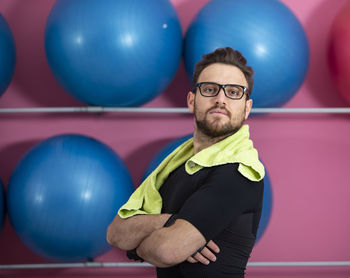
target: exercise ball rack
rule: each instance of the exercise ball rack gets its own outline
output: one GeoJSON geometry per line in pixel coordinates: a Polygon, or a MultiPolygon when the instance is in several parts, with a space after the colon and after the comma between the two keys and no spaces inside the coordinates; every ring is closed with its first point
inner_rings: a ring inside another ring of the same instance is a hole
{"type": "MultiPolygon", "coordinates": [[[[98,113],[109,112],[132,113],[166,113],[189,114],[188,108],[184,107],[179,107],[175,108],[171,107],[114,107],[92,106],[82,106],[80,107],[42,107],[20,108],[0,108],[0,114],[8,114],[31,113],[98,113]]],[[[265,114],[269,113],[286,114],[350,114],[350,107],[333,107],[321,108],[317,107],[315,108],[252,108],[251,113],[256,114],[265,114]]]]}

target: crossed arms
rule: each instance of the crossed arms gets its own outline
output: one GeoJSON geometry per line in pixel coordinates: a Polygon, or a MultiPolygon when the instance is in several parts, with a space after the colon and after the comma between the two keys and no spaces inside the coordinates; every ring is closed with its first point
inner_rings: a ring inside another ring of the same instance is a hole
{"type": "Polygon", "coordinates": [[[136,249],[137,254],[146,261],[158,267],[169,267],[180,263],[187,260],[192,263],[200,262],[206,264],[210,261],[215,261],[216,259],[214,252],[218,253],[219,249],[217,245],[211,241],[207,244],[205,239],[198,229],[189,222],[182,219],[177,219],[174,224],[168,227],[163,227],[171,215],[169,214],[160,214],[156,215],[137,215],[123,220],[118,214],[109,226],[107,232],[107,240],[110,244],[123,250],[127,250],[136,249]],[[197,252],[195,251],[206,245],[204,250],[197,252]],[[193,257],[190,256],[195,253],[193,257]]]}
{"type": "Polygon", "coordinates": [[[257,203],[257,187],[249,180],[234,171],[238,166],[228,164],[215,168],[205,180],[201,187],[188,198],[177,213],[179,217],[170,227],[163,227],[171,214],[145,215],[137,215],[124,220],[117,215],[109,226],[107,234],[107,241],[112,245],[124,250],[136,249],[137,254],[146,261],[158,267],[168,267],[178,264],[187,260],[192,263],[197,262],[207,264],[211,261],[216,261],[215,253],[219,253],[219,249],[213,241],[209,241],[230,225],[233,219],[249,208],[253,208],[257,203]],[[204,246],[206,246],[202,251],[195,253],[204,246]]]}

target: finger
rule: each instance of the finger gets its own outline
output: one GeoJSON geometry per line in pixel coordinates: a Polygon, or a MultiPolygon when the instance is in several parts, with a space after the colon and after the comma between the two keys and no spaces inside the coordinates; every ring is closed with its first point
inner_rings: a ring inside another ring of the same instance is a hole
{"type": "Polygon", "coordinates": [[[191,263],[198,263],[198,261],[192,257],[189,257],[188,259],[187,257],[187,261],[191,263]]]}
{"type": "Polygon", "coordinates": [[[220,251],[220,249],[211,239],[206,246],[212,250],[213,251],[217,253],[221,252],[220,251]]]}
{"type": "Polygon", "coordinates": [[[214,261],[212,262],[216,261],[216,257],[214,253],[209,249],[208,248],[204,248],[200,253],[202,256],[210,260],[210,261],[214,261]]]}
{"type": "Polygon", "coordinates": [[[199,262],[203,264],[208,265],[210,262],[207,258],[202,255],[202,254],[198,252],[194,255],[196,256],[191,256],[199,262]]]}

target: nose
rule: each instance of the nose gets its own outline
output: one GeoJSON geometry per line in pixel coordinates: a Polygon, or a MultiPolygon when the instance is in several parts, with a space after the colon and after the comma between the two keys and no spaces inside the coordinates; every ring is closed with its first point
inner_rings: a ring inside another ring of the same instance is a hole
{"type": "Polygon", "coordinates": [[[225,89],[221,87],[219,90],[218,94],[215,98],[216,103],[220,103],[225,104],[226,102],[226,96],[224,90],[225,89]]]}

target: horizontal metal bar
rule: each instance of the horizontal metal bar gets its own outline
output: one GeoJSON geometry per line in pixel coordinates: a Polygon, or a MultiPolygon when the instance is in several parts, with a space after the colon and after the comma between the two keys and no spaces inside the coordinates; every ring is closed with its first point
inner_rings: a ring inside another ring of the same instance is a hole
{"type": "MultiPolygon", "coordinates": [[[[42,264],[20,264],[4,265],[0,265],[0,270],[23,269],[37,269],[60,268],[104,268],[133,267],[154,267],[150,264],[146,263],[124,262],[87,262],[83,263],[64,263],[42,264]]],[[[249,262],[248,265],[250,267],[309,267],[346,266],[350,266],[350,261],[298,261],[300,262],[294,261],[296,262],[249,262]]]]}
{"type": "Polygon", "coordinates": [[[135,107],[112,107],[90,106],[84,107],[48,107],[26,108],[0,108],[0,113],[93,113],[114,112],[149,113],[189,113],[187,108],[157,108],[135,107]]]}
{"type": "Polygon", "coordinates": [[[276,267],[280,266],[285,267],[299,267],[306,266],[310,267],[317,266],[350,266],[350,261],[303,261],[305,262],[299,261],[301,262],[254,262],[248,263],[248,266],[263,266],[276,267]]]}
{"type": "Polygon", "coordinates": [[[345,114],[350,113],[350,108],[344,107],[342,108],[254,108],[252,109],[252,113],[289,113],[304,114],[302,113],[313,114],[345,114]]]}
{"type": "Polygon", "coordinates": [[[117,267],[115,268],[122,267],[152,267],[152,265],[147,263],[143,263],[123,262],[87,262],[83,263],[61,263],[33,264],[18,264],[4,265],[0,265],[0,270],[3,269],[41,269],[46,268],[44,269],[51,268],[92,268],[113,267],[117,267]]]}
{"type": "MultiPolygon", "coordinates": [[[[92,113],[115,112],[138,113],[182,113],[187,114],[189,113],[188,108],[184,107],[175,108],[167,107],[169,108],[137,107],[113,107],[91,106],[87,106],[83,107],[44,107],[22,108],[0,108],[0,114],[27,113],[92,113]]],[[[253,108],[251,112],[255,114],[268,113],[276,113],[311,114],[346,114],[350,113],[350,107],[334,108],[285,108],[253,108]]]]}

